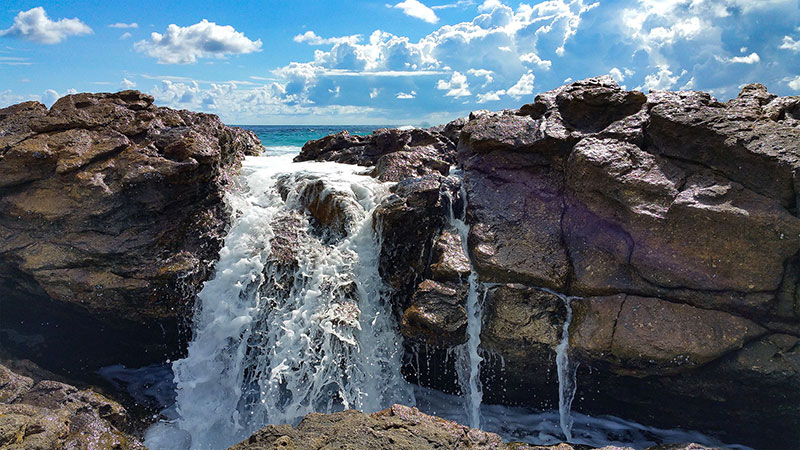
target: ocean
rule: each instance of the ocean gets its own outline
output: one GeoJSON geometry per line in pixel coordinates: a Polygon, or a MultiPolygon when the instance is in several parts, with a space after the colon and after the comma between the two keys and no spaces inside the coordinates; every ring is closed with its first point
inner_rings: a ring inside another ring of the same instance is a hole
{"type": "Polygon", "coordinates": [[[317,139],[346,130],[351,134],[362,135],[371,134],[375,129],[392,127],[394,126],[368,126],[330,125],[306,126],[252,125],[234,125],[254,132],[261,140],[265,148],[264,156],[279,156],[289,154],[298,153],[303,145],[308,141],[317,139]]]}

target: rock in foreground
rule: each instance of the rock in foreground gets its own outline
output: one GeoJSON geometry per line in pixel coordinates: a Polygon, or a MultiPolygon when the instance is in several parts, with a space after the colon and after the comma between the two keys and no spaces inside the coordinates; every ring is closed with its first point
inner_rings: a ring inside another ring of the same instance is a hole
{"type": "Polygon", "coordinates": [[[87,450],[147,450],[138,440],[120,430],[127,427],[127,413],[121,405],[90,390],[79,390],[72,386],[54,381],[41,381],[34,384],[32,379],[15,373],[0,364],[0,449],[36,450],[66,449],[87,450]]]}
{"type": "Polygon", "coordinates": [[[114,94],[79,94],[63,97],[49,109],[35,101],[0,109],[0,309],[0,338],[4,346],[55,370],[84,370],[110,363],[142,365],[178,351],[178,331],[201,283],[210,275],[230,213],[223,203],[223,191],[245,155],[258,152],[261,146],[253,133],[224,126],[216,116],[156,107],[152,97],[135,91],[125,91],[114,94]]]}
{"type": "MultiPolygon", "coordinates": [[[[590,448],[582,445],[561,444],[550,446],[536,446],[517,442],[505,443],[500,436],[422,413],[416,408],[400,405],[395,405],[385,410],[369,415],[353,410],[330,414],[309,414],[294,428],[288,425],[270,425],[261,429],[246,440],[227,450],[268,450],[279,449],[306,450],[329,449],[367,450],[426,450],[430,449],[467,450],[581,450],[590,448]]],[[[711,450],[694,443],[653,447],[649,450],[711,450]]],[[[603,447],[603,450],[633,450],[620,447],[603,447]]]]}

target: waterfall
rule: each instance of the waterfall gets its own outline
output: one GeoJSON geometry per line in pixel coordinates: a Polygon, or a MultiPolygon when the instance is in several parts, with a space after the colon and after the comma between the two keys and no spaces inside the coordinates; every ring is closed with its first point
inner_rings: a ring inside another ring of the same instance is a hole
{"type": "Polygon", "coordinates": [[[220,449],[239,442],[267,423],[296,423],[309,412],[331,412],[351,408],[373,413],[394,403],[414,404],[413,392],[400,373],[402,346],[378,270],[380,243],[372,212],[388,192],[387,186],[359,173],[365,168],[331,163],[291,163],[291,156],[247,158],[240,177],[241,188],[226,199],[234,212],[233,222],[218,261],[214,278],[207,282],[197,297],[193,335],[187,357],[172,364],[178,393],[174,410],[165,413],[170,419],[148,429],[145,443],[153,450],[163,448],[220,449]],[[307,212],[313,208],[322,213],[316,219],[307,212]]]}
{"type": "MultiPolygon", "coordinates": [[[[467,325],[467,342],[457,348],[456,370],[460,388],[466,400],[465,404],[470,427],[477,428],[481,426],[480,408],[483,396],[483,392],[480,377],[480,365],[483,360],[479,353],[480,340],[483,312],[483,305],[487,291],[486,287],[479,282],[477,273],[472,266],[467,242],[470,228],[466,221],[467,197],[465,185],[461,179],[460,195],[462,202],[462,210],[459,215],[455,214],[454,200],[449,191],[445,191],[445,195],[449,200],[449,212],[448,216],[449,226],[459,234],[464,253],[470,262],[470,274],[468,278],[468,294],[466,303],[467,325]]],[[[461,174],[457,171],[450,172],[460,178],[461,174]]]]}

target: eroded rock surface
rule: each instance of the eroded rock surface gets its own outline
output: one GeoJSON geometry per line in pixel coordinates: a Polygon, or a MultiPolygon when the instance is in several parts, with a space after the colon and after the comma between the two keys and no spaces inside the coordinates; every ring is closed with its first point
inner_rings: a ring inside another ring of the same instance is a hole
{"type": "Polygon", "coordinates": [[[202,282],[210,275],[229,216],[223,201],[223,187],[229,184],[244,155],[258,152],[262,147],[253,133],[224,126],[216,116],[155,107],[152,97],[135,91],[125,91],[114,94],[75,94],[60,99],[49,110],[33,101],[0,110],[0,306],[2,310],[0,336],[6,346],[23,349],[29,358],[49,359],[48,365],[88,369],[102,364],[124,362],[134,365],[158,360],[178,350],[178,327],[202,282]]]}
{"type": "Polygon", "coordinates": [[[27,450],[71,449],[90,450],[143,450],[147,449],[136,439],[123,431],[127,429],[127,413],[121,405],[90,390],[79,390],[72,386],[54,381],[41,381],[34,384],[32,379],[15,373],[0,364],[0,448],[27,450]]]}

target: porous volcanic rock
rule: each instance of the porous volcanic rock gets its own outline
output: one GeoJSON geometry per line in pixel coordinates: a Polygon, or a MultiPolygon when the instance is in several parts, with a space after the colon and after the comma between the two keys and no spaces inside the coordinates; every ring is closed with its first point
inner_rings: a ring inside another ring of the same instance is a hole
{"type": "MultiPolygon", "coordinates": [[[[410,306],[419,282],[453,283],[449,299],[439,298],[440,303],[461,304],[468,270],[477,271],[480,292],[487,291],[482,338],[486,366],[502,367],[484,371],[485,397],[496,401],[550,408],[556,392],[554,354],[567,313],[549,290],[571,300],[570,357],[580,363],[575,408],[592,413],[612,413],[657,424],[697,428],[752,445],[782,447],[800,442],[800,404],[797,400],[800,372],[795,360],[800,319],[800,97],[777,97],[758,84],[745,85],[738,97],[723,104],[705,92],[625,91],[606,76],[576,82],[539,95],[518,110],[476,111],[450,125],[426,131],[457,145],[457,170],[446,178],[431,165],[424,206],[409,208],[408,197],[399,194],[377,209],[382,221],[382,275],[391,287],[398,321],[410,306]],[[454,210],[459,218],[465,201],[465,222],[470,226],[467,256],[459,253],[448,219],[454,210]],[[748,402],[740,394],[743,386],[760,400],[748,402]],[[740,423],[757,424],[765,435],[740,423]],[[500,356],[503,364],[490,363],[500,356]]],[[[377,152],[374,138],[337,136],[308,147],[308,157],[375,165],[380,156],[397,152],[398,144],[377,152]]],[[[394,170],[391,179],[406,187],[420,183],[419,174],[394,170]]],[[[445,365],[447,345],[440,341],[433,365],[445,365]]],[[[405,326],[405,336],[424,341],[424,334],[405,326]]]]}
{"type": "Polygon", "coordinates": [[[124,362],[135,366],[161,360],[168,354],[178,352],[178,328],[201,283],[210,275],[229,216],[222,196],[245,155],[258,153],[262,146],[253,133],[223,125],[216,116],[154,106],[152,97],[133,90],[110,94],[74,94],[61,98],[49,110],[35,101],[0,109],[0,309],[0,338],[6,347],[15,348],[43,365],[64,370],[91,370],[99,365],[124,362]]]}
{"type": "Polygon", "coordinates": [[[35,384],[32,379],[15,373],[0,364],[0,448],[26,450],[74,449],[121,450],[146,450],[137,439],[122,431],[127,429],[127,413],[121,405],[90,390],[79,390],[72,386],[54,381],[41,381],[35,384]]]}

